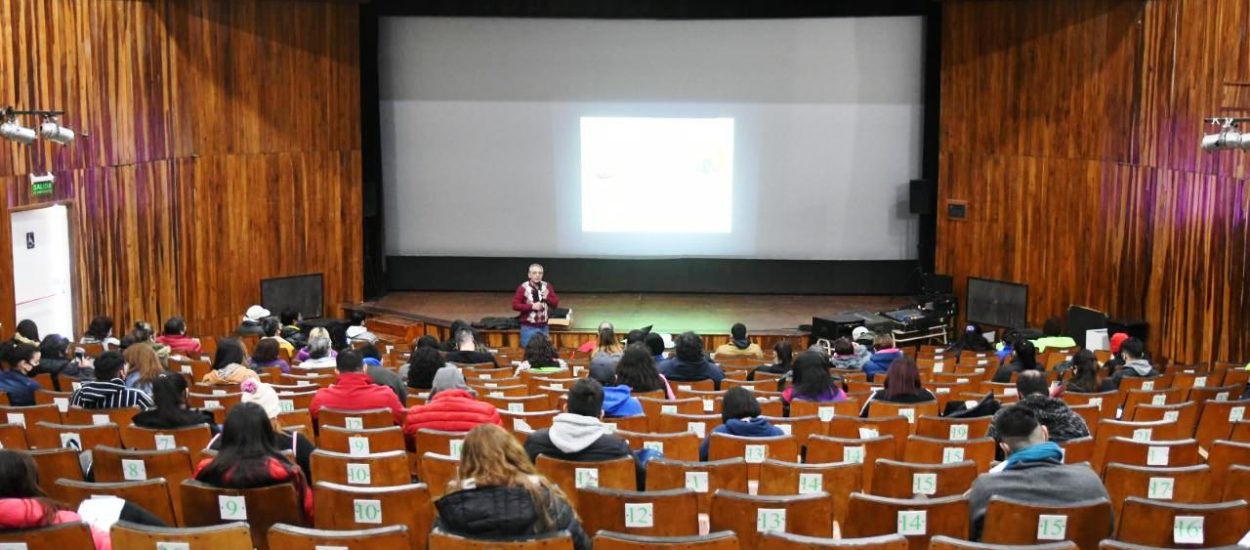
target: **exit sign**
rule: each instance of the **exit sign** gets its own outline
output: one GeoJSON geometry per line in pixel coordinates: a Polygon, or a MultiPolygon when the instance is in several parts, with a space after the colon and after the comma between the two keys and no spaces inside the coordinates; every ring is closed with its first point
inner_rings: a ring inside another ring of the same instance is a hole
{"type": "Polygon", "coordinates": [[[31,175],[31,195],[45,195],[53,193],[54,177],[51,173],[40,176],[31,175]]]}

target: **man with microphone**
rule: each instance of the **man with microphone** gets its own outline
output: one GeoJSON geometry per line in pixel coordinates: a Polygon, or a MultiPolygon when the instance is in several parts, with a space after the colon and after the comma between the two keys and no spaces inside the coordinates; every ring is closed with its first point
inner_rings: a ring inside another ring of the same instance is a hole
{"type": "Polygon", "coordinates": [[[551,308],[559,307],[559,299],[552,285],[543,281],[544,269],[542,265],[536,263],[529,266],[528,280],[520,285],[516,290],[512,305],[513,309],[519,312],[520,330],[520,344],[523,348],[535,334],[541,333],[547,336],[549,332],[548,322],[551,308]]]}

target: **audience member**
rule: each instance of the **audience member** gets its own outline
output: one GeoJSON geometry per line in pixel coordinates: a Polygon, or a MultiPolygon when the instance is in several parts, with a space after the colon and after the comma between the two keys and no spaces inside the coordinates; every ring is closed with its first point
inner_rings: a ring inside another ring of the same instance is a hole
{"type": "Polygon", "coordinates": [[[309,407],[309,411],[313,419],[317,419],[320,409],[327,408],[350,411],[356,411],[372,409],[391,409],[396,426],[403,426],[406,411],[393,391],[385,386],[376,385],[368,374],[363,371],[363,362],[359,353],[351,350],[345,350],[336,357],[338,378],[334,385],[318,390],[309,407]]]}
{"type": "MultiPolygon", "coordinates": [[[[316,449],[315,444],[304,436],[299,430],[287,431],[281,420],[281,400],[274,388],[266,383],[248,380],[241,384],[242,402],[259,406],[268,418],[273,436],[274,446],[281,450],[290,451],[306,480],[311,480],[311,455],[316,449]]],[[[213,438],[208,447],[213,450],[219,449],[222,443],[220,438],[213,438]]]]}
{"type": "Polygon", "coordinates": [[[551,427],[538,430],[529,435],[524,445],[526,453],[531,461],[536,461],[539,454],[562,460],[584,462],[609,460],[625,456],[632,456],[629,446],[623,439],[611,434],[601,420],[603,414],[604,390],[599,383],[591,379],[582,379],[575,382],[568,393],[565,412],[555,416],[551,427]]]}
{"type": "Polygon", "coordinates": [[[394,372],[383,367],[380,352],[373,343],[367,343],[358,350],[362,357],[365,372],[369,375],[375,384],[385,386],[391,389],[402,404],[406,403],[408,392],[404,381],[394,372]]]}
{"type": "Polygon", "coordinates": [[[155,407],[136,414],[132,421],[135,426],[151,429],[172,429],[207,424],[214,435],[220,431],[211,412],[188,409],[186,402],[188,384],[182,375],[174,373],[164,373],[156,378],[152,385],[152,396],[155,407]]]}
{"type": "Polygon", "coordinates": [[[193,477],[198,481],[216,487],[245,489],[292,483],[300,497],[305,518],[310,524],[313,518],[313,500],[312,491],[302,470],[288,459],[275,444],[277,437],[269,417],[261,406],[255,403],[241,403],[233,407],[227,415],[220,437],[214,441],[217,455],[210,459],[204,459],[198,464],[193,477]]]}
{"type": "Polygon", "coordinates": [[[1062,325],[1062,320],[1057,317],[1051,317],[1046,320],[1043,325],[1043,337],[1032,341],[1033,344],[1038,352],[1045,352],[1047,348],[1072,348],[1078,346],[1074,339],[1063,334],[1062,325]]]}
{"type": "Polygon", "coordinates": [[[559,298],[551,284],[543,281],[544,269],[542,265],[536,263],[529,266],[527,281],[519,285],[515,291],[512,306],[513,310],[517,311],[520,324],[520,343],[522,347],[526,347],[532,337],[538,333],[549,337],[549,322],[551,310],[559,306],[559,298]]]}
{"type": "Polygon", "coordinates": [[[1116,388],[1120,387],[1122,380],[1126,377],[1134,377],[1151,378],[1159,376],[1145,356],[1145,346],[1141,339],[1129,338],[1121,345],[1121,355],[1124,361],[1123,365],[1117,368],[1111,380],[1116,388]]]}
{"type": "Polygon", "coordinates": [[[269,310],[259,305],[252,305],[246,311],[242,319],[240,324],[235,330],[237,336],[256,336],[261,337],[266,336],[262,326],[262,320],[272,314],[269,310]]]}
{"type": "Polygon", "coordinates": [[[278,340],[273,338],[264,338],[259,340],[253,351],[250,363],[250,366],[253,370],[260,371],[265,368],[276,367],[280,369],[282,373],[290,373],[290,366],[286,361],[281,358],[281,347],[278,340]]]}
{"type": "Polygon", "coordinates": [[[83,383],[79,389],[71,394],[69,405],[86,409],[113,409],[133,407],[148,409],[155,405],[150,397],[144,393],[126,386],[124,380],[127,375],[127,365],[121,353],[114,351],[109,351],[101,354],[95,361],[95,381],[83,383]]]}
{"type": "Polygon", "coordinates": [[[762,411],[758,401],[749,389],[737,385],[725,393],[722,404],[722,424],[716,427],[709,433],[700,446],[700,461],[707,461],[712,433],[722,433],[742,437],[771,437],[784,435],[783,431],[779,428],[770,424],[767,419],[761,416],[762,411]]]}
{"type": "Polygon", "coordinates": [[[464,439],[458,471],[444,495],[433,503],[437,510],[435,528],[448,533],[480,539],[519,539],[566,531],[572,535],[574,550],[591,550],[591,539],[583,530],[574,511],[559,488],[540,475],[513,436],[498,426],[485,424],[474,427],[464,439]]]}
{"type": "Polygon", "coordinates": [[[128,339],[133,343],[142,344],[149,347],[156,353],[159,362],[162,368],[168,368],[168,360],[171,353],[170,347],[157,341],[155,332],[151,324],[145,321],[137,321],[132,330],[123,341],[122,349],[128,347],[124,342],[128,339]]]}
{"type": "Polygon", "coordinates": [[[151,347],[144,345],[131,345],[123,351],[123,358],[129,366],[129,371],[125,379],[125,386],[141,391],[145,394],[152,396],[152,385],[159,376],[167,371],[160,364],[157,354],[151,347]]]}
{"type": "Polygon", "coordinates": [[[996,383],[1009,383],[1013,374],[1029,371],[1041,371],[1044,367],[1037,363],[1036,349],[1033,343],[1027,340],[1021,340],[1015,344],[1009,360],[996,369],[992,381],[996,383]]]}
{"type": "Polygon", "coordinates": [[[482,348],[479,344],[473,329],[466,327],[459,330],[456,336],[457,348],[445,355],[446,362],[465,364],[483,364],[488,363],[497,368],[498,366],[495,356],[482,348]]]}
{"type": "Polygon", "coordinates": [[[365,325],[365,315],[357,312],[352,315],[349,325],[346,329],[345,334],[349,344],[354,343],[365,343],[374,344],[378,341],[378,337],[373,333],[369,331],[365,325]]]}
{"type": "MultiPolygon", "coordinates": [[[[1050,441],[1061,443],[1074,439],[1090,436],[1090,431],[1084,419],[1078,414],[1072,411],[1064,401],[1050,397],[1046,376],[1040,371],[1030,370],[1021,372],[1016,383],[1019,400],[1016,406],[1032,410],[1041,424],[1046,427],[1050,441]]],[[[995,424],[991,424],[987,435],[992,438],[997,436],[995,424]]],[[[1000,409],[995,417],[1003,414],[1008,409],[1000,409]]]]}
{"type": "Polygon", "coordinates": [[[788,340],[781,340],[775,344],[773,348],[776,359],[775,363],[754,368],[747,374],[747,380],[755,380],[756,373],[761,372],[772,374],[786,374],[790,372],[792,368],[793,352],[793,344],[788,340]]]}
{"type": "Polygon", "coordinates": [[[264,336],[261,340],[272,340],[278,343],[280,350],[285,351],[290,356],[295,354],[296,350],[293,344],[289,342],[282,337],[282,326],[280,321],[277,317],[271,316],[267,316],[261,320],[261,329],[264,336]]]}
{"type": "Polygon", "coordinates": [[[1110,499],[1098,475],[1086,464],[1064,465],[1061,447],[1049,440],[1047,429],[1038,419],[1034,411],[1026,407],[1014,405],[1005,408],[995,417],[993,425],[998,436],[999,445],[1008,457],[992,473],[980,475],[975,481],[969,494],[971,540],[980,540],[986,511],[991,497],[996,496],[1037,505],[1059,506],[1097,499],[1110,499]]]}
{"type": "Polygon", "coordinates": [[[307,340],[300,326],[302,320],[302,316],[299,311],[293,308],[285,308],[280,314],[280,319],[281,327],[280,334],[283,339],[297,348],[301,348],[306,345],[307,340]]]}
{"type": "Polygon", "coordinates": [[[899,355],[889,366],[884,383],[884,388],[873,392],[861,410],[860,417],[867,417],[872,401],[882,401],[894,403],[918,403],[935,401],[936,397],[928,390],[923,388],[921,378],[917,366],[911,358],[899,355]]]}
{"type": "Polygon", "coordinates": [[[70,391],[73,381],[94,380],[93,360],[89,357],[71,358],[68,355],[69,340],[58,334],[50,334],[45,336],[39,347],[40,361],[28,374],[32,377],[44,373],[50,373],[52,377],[53,389],[57,391],[70,391]]]}
{"type": "Polygon", "coordinates": [[[613,384],[615,377],[605,384],[602,380],[594,379],[603,386],[604,398],[603,407],[603,417],[618,418],[643,415],[644,411],[639,400],[631,395],[631,387],[624,384],[613,384]]]}
{"type": "Polygon", "coordinates": [[[434,347],[423,347],[419,346],[413,352],[410,357],[407,373],[407,384],[409,388],[419,390],[431,390],[433,382],[437,372],[446,365],[438,349],[434,347]]]}
{"type": "Polygon", "coordinates": [[[657,371],[655,361],[650,353],[650,349],[644,344],[631,344],[625,350],[616,367],[614,385],[624,385],[631,388],[631,393],[646,393],[658,390],[663,390],[667,399],[674,399],[675,396],[667,380],[657,371]]]}
{"type": "Polygon", "coordinates": [[[528,370],[538,373],[548,373],[568,369],[567,364],[564,360],[559,358],[556,349],[546,335],[539,333],[535,333],[524,348],[524,359],[516,370],[518,374],[522,371],[528,370]]]}
{"type": "Polygon", "coordinates": [[[1099,368],[1095,354],[1091,350],[1084,349],[1075,354],[1070,368],[1067,373],[1067,379],[1063,386],[1063,391],[1068,392],[1094,393],[1116,390],[1115,382],[1109,377],[1100,382],[1098,378],[1099,368]]]}
{"type": "Polygon", "coordinates": [[[723,356],[727,357],[731,356],[750,357],[758,359],[763,359],[764,355],[762,350],[759,345],[750,341],[747,334],[747,327],[742,323],[735,323],[731,328],[731,341],[716,348],[713,356],[723,356]]]}
{"type": "Polygon", "coordinates": [[[89,325],[79,343],[86,344],[101,344],[104,350],[108,350],[114,347],[118,347],[121,343],[117,338],[113,337],[114,322],[111,317],[105,316],[97,316],[90,321],[89,325]]]}
{"type": "Polygon", "coordinates": [[[651,352],[654,359],[658,364],[666,359],[665,350],[668,346],[664,335],[656,333],[649,332],[643,336],[643,342],[651,352]]]}
{"type": "Polygon", "coordinates": [[[437,372],[426,404],[412,407],[407,413],[406,421],[403,429],[410,441],[415,441],[419,429],[427,429],[456,432],[468,431],[480,424],[488,423],[502,426],[502,421],[497,409],[489,403],[475,399],[475,392],[467,386],[462,371],[457,366],[445,366],[437,372]]]}
{"type": "Polygon", "coordinates": [[[327,369],[335,367],[337,354],[332,349],[332,341],[328,331],[322,327],[318,327],[310,334],[308,346],[304,351],[307,355],[301,361],[298,366],[302,368],[321,368],[327,369]]]}
{"type": "Polygon", "coordinates": [[[902,352],[895,347],[895,342],[891,334],[881,334],[874,337],[873,346],[874,351],[865,364],[863,368],[869,382],[874,382],[876,374],[885,374],[890,368],[894,361],[903,356],[902,352]]]}
{"type": "Polygon", "coordinates": [[[835,384],[833,379],[828,370],[828,364],[823,355],[816,352],[809,351],[801,353],[795,360],[792,377],[792,383],[782,393],[783,402],[789,403],[793,400],[824,402],[835,402],[845,400],[847,396],[843,390],[835,384]]]}
{"type": "Polygon", "coordinates": [[[598,338],[592,351],[589,366],[590,376],[594,377],[606,386],[610,384],[613,377],[615,367],[623,355],[624,347],[618,340],[613,327],[611,323],[605,321],[600,324],[598,331],[598,338]]]}
{"type": "Polygon", "coordinates": [[[175,316],[168,319],[164,325],[163,334],[156,338],[158,342],[168,346],[175,353],[185,355],[198,355],[203,352],[200,340],[186,335],[186,323],[182,317],[175,316]]]}
{"type": "Polygon", "coordinates": [[[254,380],[260,380],[256,372],[245,366],[247,354],[242,342],[235,338],[227,338],[218,342],[212,365],[212,370],[203,377],[201,383],[215,385],[222,385],[237,384],[249,379],[254,380]]]}
{"type": "Polygon", "coordinates": [[[1004,362],[1010,356],[1013,351],[1015,346],[1019,341],[1023,341],[1023,337],[1017,329],[1010,329],[1005,331],[1001,340],[996,347],[996,355],[1000,363],[1004,362]]]}
{"type": "Polygon", "coordinates": [[[980,352],[985,352],[994,351],[993,347],[983,334],[980,326],[976,324],[969,324],[965,326],[963,334],[951,349],[958,353],[965,351],[980,352]]]}
{"type": "Polygon", "coordinates": [[[1110,373],[1114,373],[1115,369],[1123,365],[1125,361],[1122,355],[1122,344],[1131,337],[1126,333],[1122,332],[1118,332],[1111,335],[1109,339],[1109,349],[1111,356],[1107,362],[1103,365],[1110,373]]]}
{"type": "Polygon", "coordinates": [[[724,375],[720,367],[711,361],[704,353],[703,341],[696,333],[688,331],[679,335],[675,340],[675,356],[660,363],[656,369],[670,381],[687,381],[714,380],[715,389],[720,390],[720,382],[724,379],[724,375]]]}
{"type": "Polygon", "coordinates": [[[32,320],[28,319],[23,319],[17,324],[14,336],[15,341],[39,348],[41,340],[36,323],[32,320]]]}
{"type": "Polygon", "coordinates": [[[832,345],[832,351],[831,362],[834,368],[849,370],[863,370],[872,356],[871,347],[859,345],[847,338],[843,337],[833,340],[832,345]]]}
{"type": "Polygon", "coordinates": [[[0,342],[0,390],[7,394],[10,406],[28,406],[35,405],[34,394],[40,389],[40,385],[34,380],[30,378],[29,374],[40,365],[40,352],[38,348],[12,340],[0,342]]]}

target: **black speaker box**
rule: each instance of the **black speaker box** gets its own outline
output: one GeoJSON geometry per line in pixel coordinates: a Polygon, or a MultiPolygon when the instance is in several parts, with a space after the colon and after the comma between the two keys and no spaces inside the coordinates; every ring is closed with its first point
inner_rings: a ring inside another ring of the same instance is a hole
{"type": "Polygon", "coordinates": [[[934,215],[936,212],[936,186],[930,180],[911,180],[909,184],[909,203],[910,213],[922,215],[934,215]]]}

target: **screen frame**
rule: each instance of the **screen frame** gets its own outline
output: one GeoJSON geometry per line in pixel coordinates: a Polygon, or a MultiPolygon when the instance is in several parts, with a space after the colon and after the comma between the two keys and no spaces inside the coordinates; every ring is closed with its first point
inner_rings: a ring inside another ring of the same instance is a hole
{"type": "Polygon", "coordinates": [[[319,300],[320,306],[316,315],[312,316],[307,315],[302,311],[300,312],[303,317],[314,319],[323,318],[325,314],[325,275],[322,271],[321,272],[309,273],[267,278],[260,279],[260,302],[263,307],[271,310],[272,315],[277,315],[281,313],[268,307],[267,302],[265,289],[267,283],[280,282],[286,280],[295,279],[310,278],[315,277],[319,284],[320,289],[319,291],[321,299],[319,300]]]}
{"type": "Polygon", "coordinates": [[[1026,327],[1012,327],[998,324],[990,321],[973,318],[970,303],[971,294],[970,289],[972,285],[973,281],[1014,286],[1019,287],[1023,287],[1025,294],[1024,305],[1022,317],[1026,326],[1028,322],[1029,296],[1029,285],[1027,284],[980,277],[974,277],[970,276],[966,278],[964,292],[965,305],[964,309],[966,322],[1011,329],[1026,327]]]}

